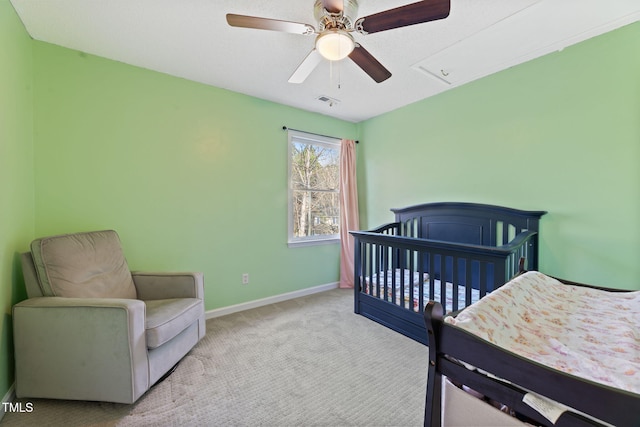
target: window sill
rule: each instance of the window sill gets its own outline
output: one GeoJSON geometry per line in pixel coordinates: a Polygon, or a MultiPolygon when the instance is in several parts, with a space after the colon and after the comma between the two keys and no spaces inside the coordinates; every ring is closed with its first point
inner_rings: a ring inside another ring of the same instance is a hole
{"type": "Polygon", "coordinates": [[[290,241],[287,243],[289,248],[297,247],[316,246],[321,245],[336,244],[340,243],[340,238],[332,238],[328,239],[314,239],[294,241],[290,241]]]}

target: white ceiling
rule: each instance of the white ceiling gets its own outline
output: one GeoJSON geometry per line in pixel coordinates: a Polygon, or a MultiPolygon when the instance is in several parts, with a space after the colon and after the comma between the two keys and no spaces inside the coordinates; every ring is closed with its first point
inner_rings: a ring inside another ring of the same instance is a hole
{"type": "MultiPolygon", "coordinates": [[[[349,59],[331,64],[324,60],[301,85],[288,83],[288,78],[313,47],[315,37],[269,31],[230,27],[225,21],[226,12],[312,24],[317,28],[313,15],[314,0],[10,0],[30,35],[35,39],[179,77],[354,122],[361,121],[431,96],[451,88],[640,20],[640,0],[451,0],[451,13],[447,19],[366,35],[355,34],[356,40],[380,61],[394,75],[378,85],[349,59]],[[338,100],[333,103],[319,101],[319,96],[338,100]]],[[[359,0],[359,17],[411,3],[411,0],[359,0]]]]}

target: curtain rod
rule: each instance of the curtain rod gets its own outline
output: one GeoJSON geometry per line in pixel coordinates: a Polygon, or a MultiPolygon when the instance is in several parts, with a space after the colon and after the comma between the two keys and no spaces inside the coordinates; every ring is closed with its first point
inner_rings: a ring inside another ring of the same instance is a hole
{"type": "MultiPolygon", "coordinates": [[[[301,132],[308,133],[319,136],[330,138],[338,139],[342,139],[343,138],[338,138],[331,136],[314,133],[306,131],[298,130],[299,129],[290,128],[286,126],[282,126],[282,129],[285,130],[289,130],[301,132]]],[[[357,144],[360,142],[357,140],[354,142],[357,144]]]]}

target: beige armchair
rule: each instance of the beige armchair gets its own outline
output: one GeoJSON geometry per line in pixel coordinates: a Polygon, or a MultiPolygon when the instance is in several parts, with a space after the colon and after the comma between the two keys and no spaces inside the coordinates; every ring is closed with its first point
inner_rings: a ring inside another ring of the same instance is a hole
{"type": "Polygon", "coordinates": [[[13,306],[13,320],[16,374],[15,392],[18,398],[45,398],[133,403],[178,363],[205,334],[203,291],[203,275],[199,273],[154,273],[130,272],[122,251],[119,238],[115,231],[107,230],[42,238],[32,242],[30,251],[21,256],[28,299],[13,306]]]}

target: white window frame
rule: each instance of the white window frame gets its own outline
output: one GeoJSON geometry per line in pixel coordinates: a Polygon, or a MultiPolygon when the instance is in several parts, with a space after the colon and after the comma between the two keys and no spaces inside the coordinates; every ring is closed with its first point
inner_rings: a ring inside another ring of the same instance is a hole
{"type": "MultiPolygon", "coordinates": [[[[291,176],[292,172],[292,166],[291,162],[294,142],[301,142],[316,145],[324,146],[340,150],[341,142],[340,138],[335,138],[289,129],[288,131],[288,157],[287,161],[288,167],[288,237],[287,242],[289,247],[309,246],[327,244],[335,244],[340,242],[340,234],[318,236],[294,237],[293,202],[293,188],[291,176]]],[[[340,194],[340,188],[337,193],[340,194]]]]}

